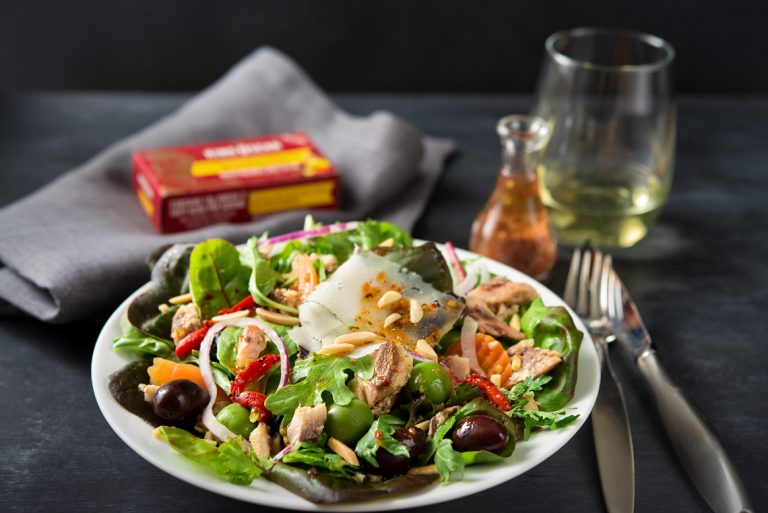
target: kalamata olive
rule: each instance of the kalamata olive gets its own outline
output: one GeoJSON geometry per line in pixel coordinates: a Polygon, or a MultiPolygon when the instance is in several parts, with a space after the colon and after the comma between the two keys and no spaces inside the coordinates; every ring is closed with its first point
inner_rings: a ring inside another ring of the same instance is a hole
{"type": "Polygon", "coordinates": [[[402,474],[405,474],[409,468],[416,464],[426,447],[426,434],[421,429],[400,427],[395,430],[393,437],[404,445],[409,452],[410,457],[394,455],[382,448],[379,448],[376,454],[376,459],[379,464],[378,473],[386,477],[402,474]]]}
{"type": "Polygon", "coordinates": [[[453,432],[452,439],[455,450],[462,452],[469,451],[486,450],[495,453],[501,452],[507,445],[509,441],[509,433],[502,423],[491,417],[483,415],[472,415],[458,421],[453,432]]]}
{"type": "Polygon", "coordinates": [[[156,392],[152,402],[154,412],[164,420],[175,422],[194,419],[203,409],[209,401],[209,393],[193,381],[184,379],[172,381],[161,386],[156,392]]]}

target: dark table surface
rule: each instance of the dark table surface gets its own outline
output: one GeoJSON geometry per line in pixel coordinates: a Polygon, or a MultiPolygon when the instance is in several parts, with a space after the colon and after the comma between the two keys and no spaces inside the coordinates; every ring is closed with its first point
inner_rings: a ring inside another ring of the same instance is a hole
{"type": "MultiPolygon", "coordinates": [[[[679,136],[675,181],[669,203],[649,237],[634,248],[617,255],[617,268],[637,300],[669,371],[711,421],[742,476],[756,511],[768,510],[768,452],[764,443],[768,410],[768,356],[765,321],[768,310],[768,240],[765,227],[768,220],[768,98],[682,98],[679,104],[679,136]]],[[[99,330],[113,304],[87,320],[56,326],[21,317],[0,319],[0,416],[3,428],[0,452],[0,511],[150,512],[268,510],[204,492],[154,468],[120,441],[101,416],[91,391],[89,372],[91,350],[99,330]]],[[[110,144],[179,107],[188,95],[68,93],[0,97],[0,207],[35,190],[110,144]]],[[[499,162],[499,146],[494,133],[495,121],[504,114],[529,110],[529,97],[481,96],[345,95],[337,98],[343,107],[359,114],[385,108],[409,120],[426,133],[451,137],[459,143],[460,153],[452,159],[414,233],[417,237],[466,245],[470,225],[493,185],[499,162]]],[[[423,509],[440,513],[505,509],[568,512],[603,511],[591,430],[587,424],[560,452],[522,476],[474,496],[423,509]]],[[[650,397],[628,355],[617,347],[612,356],[626,390],[636,452],[638,512],[708,511],[671,451],[650,397]]],[[[561,249],[559,262],[547,284],[556,291],[562,291],[568,253],[561,249]]]]}

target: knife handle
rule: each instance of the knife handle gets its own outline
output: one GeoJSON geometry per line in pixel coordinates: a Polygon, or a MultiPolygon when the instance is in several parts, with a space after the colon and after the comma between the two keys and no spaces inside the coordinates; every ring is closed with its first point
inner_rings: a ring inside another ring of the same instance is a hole
{"type": "Polygon", "coordinates": [[[635,471],[632,439],[624,395],[611,366],[609,349],[606,343],[599,343],[602,364],[601,379],[597,400],[591,414],[593,434],[603,495],[608,513],[633,513],[635,503],[635,471]]]}
{"type": "Polygon", "coordinates": [[[639,368],[651,387],[655,396],[660,417],[679,459],[692,481],[711,508],[717,513],[752,513],[745,490],[735,469],[717,436],[702,415],[685,396],[680,388],[675,385],[661,365],[655,351],[650,349],[638,357],[639,368]]]}

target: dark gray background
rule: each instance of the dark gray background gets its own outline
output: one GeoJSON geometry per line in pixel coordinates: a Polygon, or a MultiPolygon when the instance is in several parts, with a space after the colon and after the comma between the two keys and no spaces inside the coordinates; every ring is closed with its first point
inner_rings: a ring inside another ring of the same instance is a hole
{"type": "Polygon", "coordinates": [[[295,58],[324,88],[334,91],[467,91],[532,92],[547,35],[557,30],[586,25],[625,27],[646,31],[668,39],[678,52],[676,71],[679,92],[768,92],[768,48],[762,2],[746,0],[719,2],[688,0],[581,1],[561,0],[514,1],[510,0],[424,0],[348,1],[340,0],[121,0],[3,0],[0,12],[0,91],[19,89],[83,89],[198,90],[217,78],[236,61],[259,45],[272,44],[295,58]]]}

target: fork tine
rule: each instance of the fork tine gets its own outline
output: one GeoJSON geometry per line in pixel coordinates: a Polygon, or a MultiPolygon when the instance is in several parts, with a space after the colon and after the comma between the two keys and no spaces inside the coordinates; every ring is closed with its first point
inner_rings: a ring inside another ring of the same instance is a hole
{"type": "Polygon", "coordinates": [[[575,248],[572,255],[569,270],[566,281],[564,296],[565,302],[575,308],[576,306],[576,295],[577,284],[581,262],[582,253],[580,248],[575,248]]]}
{"type": "Polygon", "coordinates": [[[603,253],[597,248],[593,248],[594,256],[592,267],[589,287],[590,297],[590,303],[589,316],[592,320],[600,317],[602,313],[601,304],[601,291],[603,271],[603,260],[604,262],[603,253]]]}
{"type": "Polygon", "coordinates": [[[578,294],[576,305],[577,312],[580,316],[585,317],[589,315],[588,306],[588,297],[589,281],[592,262],[592,251],[591,247],[587,242],[582,249],[581,264],[579,275],[578,294]]]}
{"type": "Polygon", "coordinates": [[[600,272],[600,284],[599,301],[601,313],[610,319],[614,318],[615,312],[615,308],[612,281],[613,283],[612,263],[612,259],[611,255],[605,255],[602,264],[600,272]]]}

